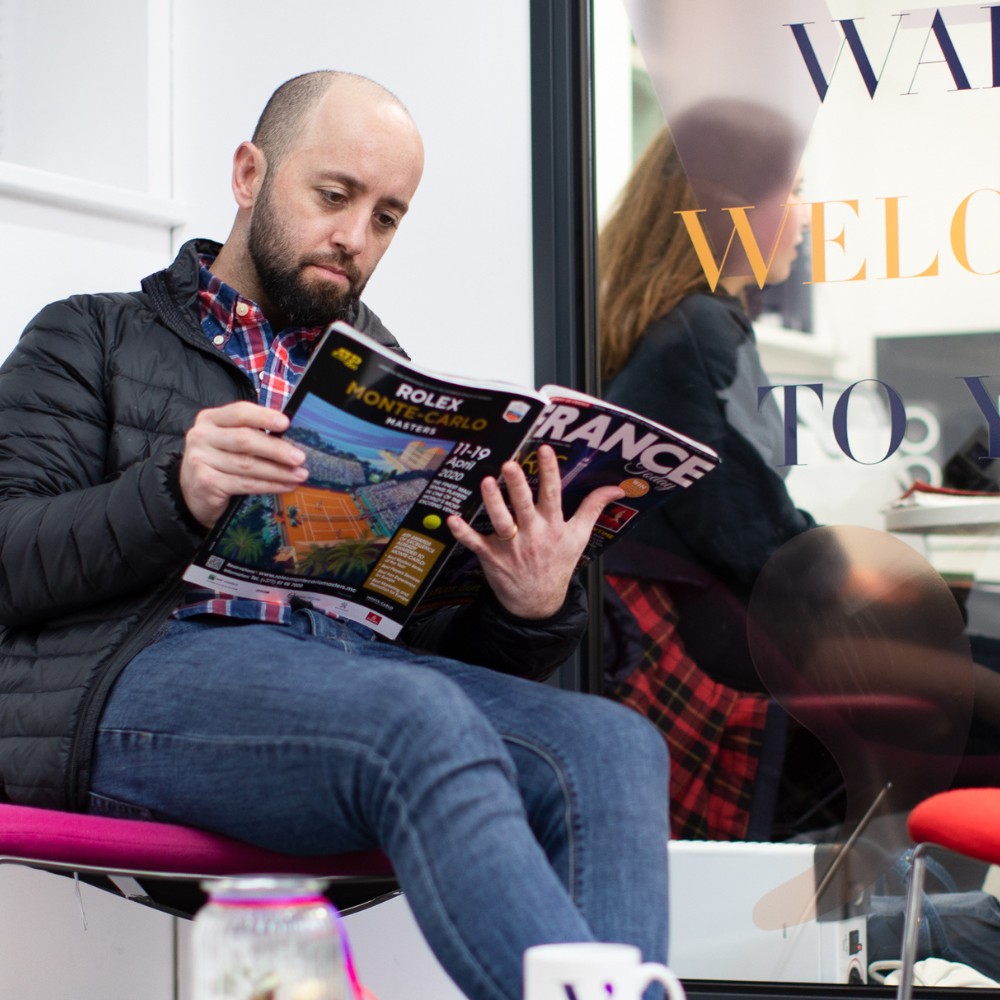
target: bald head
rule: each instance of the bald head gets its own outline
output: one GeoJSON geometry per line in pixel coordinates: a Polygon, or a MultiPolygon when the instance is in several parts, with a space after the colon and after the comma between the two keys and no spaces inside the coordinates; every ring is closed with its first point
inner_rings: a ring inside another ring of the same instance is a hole
{"type": "Polygon", "coordinates": [[[401,102],[385,88],[367,78],[343,72],[325,71],[302,75],[282,85],[269,100],[251,140],[240,144],[233,157],[233,188],[239,209],[231,234],[213,264],[212,271],[246,297],[256,300],[276,329],[289,324],[312,326],[351,316],[365,284],[393,238],[417,188],[423,168],[423,144],[413,120],[401,102]]]}
{"type": "Polygon", "coordinates": [[[304,125],[332,89],[337,88],[346,95],[351,93],[364,100],[385,103],[394,107],[397,112],[412,122],[411,116],[400,100],[385,87],[364,76],[337,70],[323,70],[302,74],[287,81],[278,87],[267,102],[254,130],[252,141],[263,153],[272,167],[277,166],[294,144],[304,125]]]}

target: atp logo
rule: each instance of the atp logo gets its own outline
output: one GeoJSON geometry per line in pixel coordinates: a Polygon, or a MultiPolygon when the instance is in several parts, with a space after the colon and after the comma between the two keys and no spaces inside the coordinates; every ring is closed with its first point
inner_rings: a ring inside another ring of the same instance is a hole
{"type": "Polygon", "coordinates": [[[333,351],[331,356],[336,360],[341,362],[345,367],[352,371],[358,371],[362,360],[360,356],[352,352],[345,347],[342,346],[337,348],[333,351]]]}

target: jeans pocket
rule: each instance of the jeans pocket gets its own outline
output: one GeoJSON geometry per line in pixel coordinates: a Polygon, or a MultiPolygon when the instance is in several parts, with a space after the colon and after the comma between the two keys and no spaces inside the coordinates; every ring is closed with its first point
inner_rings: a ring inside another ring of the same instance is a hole
{"type": "Polygon", "coordinates": [[[155,821],[155,817],[152,811],[145,807],[90,791],[88,802],[88,810],[90,814],[119,818],[155,821]]]}

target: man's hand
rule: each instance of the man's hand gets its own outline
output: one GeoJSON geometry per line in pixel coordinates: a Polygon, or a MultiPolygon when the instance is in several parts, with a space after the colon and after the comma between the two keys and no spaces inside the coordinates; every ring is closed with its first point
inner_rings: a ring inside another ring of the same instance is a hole
{"type": "Polygon", "coordinates": [[[186,436],[180,471],[180,486],[183,497],[192,515],[205,527],[211,528],[225,511],[231,498],[236,495],[281,493],[294,489],[308,478],[304,452],[292,444],[272,435],[285,431],[290,420],[281,412],[249,402],[242,401],[200,411],[186,436]]]}
{"type": "Polygon", "coordinates": [[[624,492],[617,486],[605,486],[592,491],[569,521],[563,519],[559,465],[551,446],[543,445],[538,448],[539,478],[538,500],[536,504],[523,471],[515,461],[504,463],[502,470],[512,510],[508,510],[496,480],[488,476],[481,485],[484,505],[495,531],[494,535],[483,535],[475,531],[458,515],[450,515],[447,523],[455,538],[478,556],[488,583],[503,606],[513,615],[528,619],[541,619],[553,615],[563,604],[571,578],[598,516],[607,504],[623,496],[624,492]]]}

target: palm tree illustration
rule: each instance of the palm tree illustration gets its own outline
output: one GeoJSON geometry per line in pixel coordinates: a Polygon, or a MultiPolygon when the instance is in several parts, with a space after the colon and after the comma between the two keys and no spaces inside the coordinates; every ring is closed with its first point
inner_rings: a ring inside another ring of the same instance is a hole
{"type": "Polygon", "coordinates": [[[296,562],[297,571],[306,576],[318,577],[329,571],[330,547],[312,544],[304,556],[296,562]]]}
{"type": "Polygon", "coordinates": [[[380,548],[369,539],[353,539],[329,547],[328,569],[341,579],[359,579],[366,576],[379,554],[380,548]]]}
{"type": "Polygon", "coordinates": [[[227,532],[222,539],[219,546],[222,556],[238,561],[252,561],[259,558],[263,552],[263,544],[259,535],[250,528],[244,525],[236,525],[227,532]]]}

